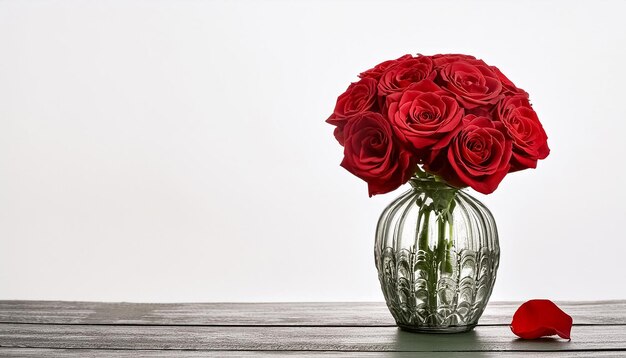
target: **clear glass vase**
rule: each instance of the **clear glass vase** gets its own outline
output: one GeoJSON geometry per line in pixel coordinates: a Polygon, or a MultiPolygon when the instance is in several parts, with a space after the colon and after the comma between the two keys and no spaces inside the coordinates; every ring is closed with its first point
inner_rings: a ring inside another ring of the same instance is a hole
{"type": "Polygon", "coordinates": [[[462,190],[447,185],[432,178],[414,178],[410,180],[412,188],[393,201],[382,213],[376,230],[375,259],[379,278],[388,308],[400,327],[408,331],[435,333],[448,333],[469,331],[475,327],[487,304],[493,288],[499,263],[499,248],[496,224],[489,210],[480,202],[462,190]]]}

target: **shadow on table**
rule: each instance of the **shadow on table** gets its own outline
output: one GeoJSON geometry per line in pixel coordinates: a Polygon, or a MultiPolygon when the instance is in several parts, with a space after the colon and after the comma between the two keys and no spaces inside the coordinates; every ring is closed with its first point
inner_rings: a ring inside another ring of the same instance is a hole
{"type": "Polygon", "coordinates": [[[567,345],[572,344],[570,340],[561,339],[556,337],[543,337],[539,338],[530,340],[518,338],[513,338],[510,344],[511,349],[518,350],[529,350],[538,349],[540,346],[542,350],[563,350],[567,345]]]}
{"type": "Polygon", "coordinates": [[[448,357],[459,356],[468,356],[468,352],[472,352],[471,357],[481,357],[487,355],[480,351],[490,350],[482,340],[479,332],[473,331],[463,333],[447,334],[435,334],[415,333],[404,331],[398,328],[395,336],[394,349],[395,353],[391,356],[406,357],[408,352],[428,352],[429,356],[444,356],[448,357]]]}
{"type": "Polygon", "coordinates": [[[490,327],[481,333],[481,326],[467,333],[443,334],[428,334],[407,332],[398,328],[394,337],[393,347],[395,352],[392,356],[407,357],[407,352],[428,352],[429,357],[493,357],[497,352],[508,351],[540,351],[561,350],[569,341],[552,338],[543,338],[535,340],[526,340],[515,337],[512,333],[505,335],[499,330],[495,330],[490,327]]]}

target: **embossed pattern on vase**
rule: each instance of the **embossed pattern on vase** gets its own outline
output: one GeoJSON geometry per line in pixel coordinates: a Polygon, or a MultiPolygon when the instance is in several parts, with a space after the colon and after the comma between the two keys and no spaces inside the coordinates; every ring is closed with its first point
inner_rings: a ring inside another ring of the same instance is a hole
{"type": "Polygon", "coordinates": [[[494,285],[499,261],[499,251],[497,230],[491,213],[478,201],[462,191],[457,191],[454,198],[455,206],[451,216],[452,220],[450,238],[452,244],[449,250],[449,268],[444,270],[434,257],[431,248],[436,247],[433,238],[437,237],[436,217],[426,218],[431,224],[420,222],[416,213],[420,203],[433,202],[417,188],[413,188],[388,206],[381,216],[376,235],[375,258],[382,290],[390,311],[399,325],[405,328],[428,331],[444,330],[448,327],[465,327],[469,329],[476,325],[487,303],[494,285]],[[420,227],[429,228],[430,246],[426,250],[418,249],[417,238],[420,227]]]}

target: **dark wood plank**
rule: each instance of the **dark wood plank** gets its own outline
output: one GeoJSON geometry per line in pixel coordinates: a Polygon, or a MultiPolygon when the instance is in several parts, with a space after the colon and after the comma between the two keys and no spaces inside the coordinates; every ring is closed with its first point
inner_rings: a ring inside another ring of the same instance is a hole
{"type": "Polygon", "coordinates": [[[572,342],[553,338],[531,341],[516,339],[507,326],[482,326],[469,333],[449,335],[431,335],[408,333],[393,327],[239,327],[137,326],[0,324],[0,347],[111,349],[165,349],[271,351],[383,351],[412,352],[513,351],[539,351],[626,350],[626,330],[624,326],[575,326],[572,331],[572,342]]]}
{"type": "MultiPolygon", "coordinates": [[[[102,350],[68,349],[30,349],[0,348],[0,357],[23,358],[53,357],[60,358],[106,358],[110,357],[125,358],[162,358],[185,357],[191,358],[206,357],[222,357],[227,358],[231,357],[252,358],[272,357],[331,358],[412,358],[421,357],[444,358],[476,358],[480,357],[491,358],[520,358],[534,356],[526,352],[428,352],[424,353],[416,352],[313,352],[291,351],[272,352],[264,351],[189,351],[171,350],[167,351],[151,350],[102,350]]],[[[586,352],[541,352],[541,357],[552,358],[577,358],[593,356],[605,358],[612,357],[624,357],[624,352],[609,351],[599,352],[586,352]]]]}
{"type": "MultiPolygon", "coordinates": [[[[239,326],[243,325],[300,326],[383,326],[394,327],[394,322],[384,303],[193,303],[169,304],[117,303],[39,301],[0,301],[0,322],[5,323],[101,324],[167,325],[228,325],[239,326]]],[[[604,301],[602,302],[558,302],[560,306],[573,317],[575,324],[626,324],[626,301],[604,301]]],[[[520,302],[494,302],[489,304],[479,323],[483,325],[507,325],[520,302]]]]}

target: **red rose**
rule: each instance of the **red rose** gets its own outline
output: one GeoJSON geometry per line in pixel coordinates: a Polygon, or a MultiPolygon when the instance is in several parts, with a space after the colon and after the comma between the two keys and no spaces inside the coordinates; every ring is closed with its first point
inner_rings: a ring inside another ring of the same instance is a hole
{"type": "Polygon", "coordinates": [[[427,163],[426,169],[440,175],[449,183],[456,186],[469,186],[481,193],[488,194],[494,191],[507,173],[509,172],[510,166],[509,162],[512,154],[512,142],[506,135],[504,125],[499,122],[494,122],[485,117],[477,117],[473,115],[468,115],[463,118],[464,126],[452,140],[449,146],[438,155],[434,155],[431,163],[427,163]]]}
{"type": "Polygon", "coordinates": [[[502,84],[497,74],[487,65],[481,60],[459,60],[445,64],[441,69],[439,78],[442,87],[454,94],[465,108],[470,109],[480,106],[496,104],[501,98],[502,84]]]}
{"type": "Polygon", "coordinates": [[[399,59],[385,61],[366,71],[361,73],[359,76],[361,78],[372,78],[378,81],[385,70],[391,67],[404,60],[412,58],[412,55],[407,54],[398,58],[399,59]]]}
{"type": "Polygon", "coordinates": [[[470,109],[468,109],[464,112],[467,114],[472,114],[476,116],[481,116],[493,119],[493,109],[496,108],[492,105],[487,105],[485,106],[481,106],[470,109]]]}
{"type": "Polygon", "coordinates": [[[468,55],[458,54],[439,54],[431,56],[435,68],[441,68],[443,65],[460,60],[476,60],[476,58],[472,56],[468,55]]]}
{"type": "Polygon", "coordinates": [[[513,140],[513,154],[511,162],[512,166],[510,171],[515,171],[530,168],[536,168],[538,159],[545,159],[548,155],[550,151],[547,142],[547,136],[535,112],[528,101],[526,94],[521,94],[513,96],[507,97],[498,104],[496,112],[496,118],[504,124],[509,135],[513,140]]]}
{"type": "Polygon", "coordinates": [[[494,66],[489,67],[495,72],[502,84],[503,90],[502,88],[502,93],[506,95],[524,94],[527,98],[529,94],[522,89],[515,86],[513,82],[504,75],[498,68],[494,66]]]}
{"type": "Polygon", "coordinates": [[[389,68],[382,74],[378,84],[378,92],[380,96],[385,96],[396,92],[400,92],[413,84],[425,79],[434,79],[436,74],[433,68],[432,60],[427,56],[418,56],[418,57],[407,59],[400,61],[393,66],[389,68]]]}
{"type": "Polygon", "coordinates": [[[387,97],[388,116],[399,139],[418,151],[429,148],[437,149],[447,145],[460,125],[464,112],[454,97],[430,80],[424,80],[399,93],[395,93],[387,97]]]}
{"type": "Polygon", "coordinates": [[[364,78],[357,82],[351,84],[344,93],[339,96],[333,113],[325,122],[338,126],[335,130],[335,136],[339,142],[343,145],[343,128],[348,117],[367,111],[375,109],[377,103],[376,99],[377,87],[377,81],[370,78],[364,78]]]}
{"type": "Polygon", "coordinates": [[[365,112],[350,118],[345,125],[344,130],[345,139],[344,146],[344,158],[341,165],[350,172],[368,183],[369,196],[390,192],[407,182],[416,169],[411,154],[407,151],[395,140],[390,123],[380,113],[370,112],[365,112]]]}
{"type": "Polygon", "coordinates": [[[425,56],[405,55],[393,60],[385,61],[359,75],[360,81],[351,84],[338,99],[334,111],[326,121],[335,126],[335,137],[344,148],[344,157],[341,166],[367,182],[370,196],[391,191],[406,182],[414,172],[417,164],[451,185],[459,187],[469,186],[482,193],[488,194],[494,191],[507,173],[537,166],[537,161],[549,156],[546,134],[528,100],[528,94],[518,87],[497,68],[471,56],[459,54],[444,54],[425,56]]]}

